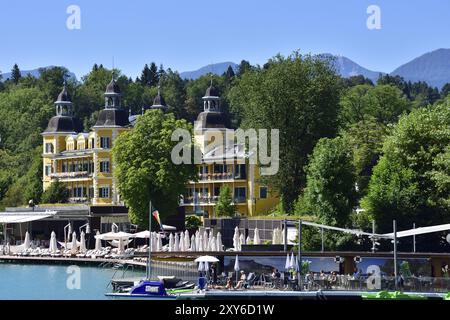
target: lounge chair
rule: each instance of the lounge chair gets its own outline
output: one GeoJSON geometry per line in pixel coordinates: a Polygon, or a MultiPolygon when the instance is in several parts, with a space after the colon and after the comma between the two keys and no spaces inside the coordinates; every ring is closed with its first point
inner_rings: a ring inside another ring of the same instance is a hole
{"type": "Polygon", "coordinates": [[[252,286],[254,285],[256,278],[257,278],[255,273],[251,272],[247,277],[247,280],[244,282],[243,287],[243,288],[248,289],[252,286]]]}

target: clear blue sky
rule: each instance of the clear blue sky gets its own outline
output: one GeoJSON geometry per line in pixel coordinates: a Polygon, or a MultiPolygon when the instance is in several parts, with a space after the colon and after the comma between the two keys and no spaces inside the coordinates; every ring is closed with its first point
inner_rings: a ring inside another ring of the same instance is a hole
{"type": "Polygon", "coordinates": [[[179,71],[192,70],[211,63],[230,61],[238,62],[243,59],[262,64],[270,57],[278,53],[286,55],[299,48],[303,53],[322,53],[327,52],[346,56],[363,66],[372,70],[388,72],[411,59],[431,50],[450,47],[450,1],[446,0],[275,0],[232,0],[222,1],[200,0],[168,0],[160,1],[146,0],[110,1],[98,0],[44,0],[34,1],[16,0],[12,1],[0,0],[0,70],[7,73],[16,61],[23,70],[49,65],[64,65],[79,77],[87,73],[94,63],[101,63],[110,68],[113,55],[116,67],[133,78],[139,74],[144,64],[153,61],[179,71]],[[81,7],[81,30],[70,30],[66,28],[66,9],[71,3],[81,7]],[[382,30],[369,30],[366,26],[367,15],[366,10],[370,4],[380,5],[382,30]]]}

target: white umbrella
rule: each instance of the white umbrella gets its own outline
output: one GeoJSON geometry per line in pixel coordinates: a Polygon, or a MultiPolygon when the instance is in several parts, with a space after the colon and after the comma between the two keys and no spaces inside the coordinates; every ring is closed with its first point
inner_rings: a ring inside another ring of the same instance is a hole
{"type": "Polygon", "coordinates": [[[184,246],[186,251],[187,251],[189,247],[190,249],[190,239],[188,230],[186,230],[184,234],[184,246]]]}
{"type": "Polygon", "coordinates": [[[200,234],[198,241],[199,247],[197,249],[199,250],[196,250],[200,252],[204,251],[203,242],[203,238],[200,234]]]}
{"type": "Polygon", "coordinates": [[[251,240],[249,235],[246,239],[245,244],[250,244],[251,240]]]}
{"type": "Polygon", "coordinates": [[[233,237],[233,243],[234,251],[240,251],[240,243],[239,230],[237,226],[235,229],[235,231],[233,237]]]}
{"type": "Polygon", "coordinates": [[[200,248],[199,241],[200,233],[198,229],[195,234],[195,246],[197,249],[198,250],[199,246],[200,248]]]}
{"type": "Polygon", "coordinates": [[[56,252],[56,248],[54,244],[54,242],[55,234],[53,230],[51,233],[51,236],[49,242],[49,252],[52,253],[56,252]]]}
{"type": "Polygon", "coordinates": [[[177,252],[181,251],[180,248],[180,241],[179,234],[177,233],[175,234],[174,247],[174,251],[177,252]]]}
{"type": "Polygon", "coordinates": [[[87,249],[86,250],[86,245],[85,234],[83,230],[80,236],[80,253],[86,253],[87,249]]]}
{"type": "Polygon", "coordinates": [[[203,237],[203,249],[204,251],[208,251],[208,247],[209,241],[208,233],[205,231],[204,230],[203,237]]]}
{"type": "Polygon", "coordinates": [[[147,239],[145,238],[150,238],[151,234],[150,231],[146,230],[144,231],[139,232],[131,235],[133,235],[133,237],[138,238],[147,239]]]}
{"type": "Polygon", "coordinates": [[[26,250],[30,248],[31,246],[30,236],[28,231],[26,231],[24,242],[24,249],[26,250]]]}
{"type": "Polygon", "coordinates": [[[217,244],[216,242],[217,251],[222,251],[223,249],[221,234],[219,231],[217,234],[217,244]]]}
{"type": "Polygon", "coordinates": [[[72,235],[72,245],[70,253],[72,254],[76,254],[78,251],[78,246],[76,232],[74,231],[72,235]]]}
{"type": "Polygon", "coordinates": [[[209,263],[219,262],[219,258],[218,260],[216,257],[205,255],[206,256],[201,256],[195,259],[194,261],[197,262],[211,262],[209,263]]]}
{"type": "Polygon", "coordinates": [[[256,245],[260,245],[261,243],[260,239],[259,230],[260,229],[256,228],[254,230],[254,235],[253,244],[256,245]]]}
{"type": "Polygon", "coordinates": [[[297,256],[295,259],[295,271],[298,272],[300,271],[299,266],[299,260],[297,256]]]}
{"type": "Polygon", "coordinates": [[[210,240],[210,251],[218,251],[216,247],[216,242],[215,237],[211,237],[210,240]]]}
{"type": "Polygon", "coordinates": [[[190,250],[193,252],[197,251],[196,244],[196,240],[195,235],[192,235],[191,242],[190,250]]]}
{"type": "Polygon", "coordinates": [[[240,269],[238,255],[236,255],[234,267],[234,271],[236,272],[236,284],[238,280],[237,281],[238,277],[238,273],[240,269]]]}
{"type": "Polygon", "coordinates": [[[273,245],[277,244],[277,229],[276,227],[273,231],[272,236],[272,244],[275,244],[273,245]]]}
{"type": "Polygon", "coordinates": [[[102,234],[96,235],[95,238],[99,238],[102,240],[112,240],[127,239],[135,237],[133,236],[135,235],[128,233],[124,232],[120,231],[122,232],[110,232],[102,234]]]}
{"type": "Polygon", "coordinates": [[[156,251],[158,251],[158,252],[162,250],[162,241],[161,236],[158,232],[157,234],[156,245],[156,251]]]}
{"type": "Polygon", "coordinates": [[[295,254],[291,253],[290,265],[290,269],[294,269],[295,267],[295,260],[294,255],[295,254]]]}
{"type": "Polygon", "coordinates": [[[169,252],[175,251],[174,250],[174,237],[172,233],[169,236],[169,252]]]}
{"type": "Polygon", "coordinates": [[[290,259],[289,255],[288,253],[286,258],[285,265],[285,270],[288,271],[290,267],[291,260],[290,259]]]}
{"type": "Polygon", "coordinates": [[[153,251],[157,251],[158,242],[158,238],[156,232],[152,232],[151,235],[152,239],[151,246],[151,250],[153,251]]]}
{"type": "Polygon", "coordinates": [[[246,242],[245,244],[245,239],[244,234],[240,234],[239,243],[239,251],[241,251],[241,247],[243,243],[245,246],[246,242]]]}
{"type": "Polygon", "coordinates": [[[185,248],[184,234],[182,232],[180,235],[179,247],[179,251],[183,252],[186,251],[185,248]]]}
{"type": "MultiPolygon", "coordinates": [[[[95,250],[97,251],[101,251],[102,249],[101,239],[100,238],[96,238],[95,246],[95,250]]],[[[97,231],[96,235],[100,235],[99,231],[97,231]]]]}

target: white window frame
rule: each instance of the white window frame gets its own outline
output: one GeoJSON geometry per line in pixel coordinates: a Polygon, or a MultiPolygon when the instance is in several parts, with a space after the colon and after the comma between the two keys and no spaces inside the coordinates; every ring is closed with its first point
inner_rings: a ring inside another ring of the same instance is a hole
{"type": "Polygon", "coordinates": [[[110,186],[108,185],[104,185],[99,187],[99,198],[105,199],[109,199],[110,197],[110,186]],[[104,190],[107,190],[106,195],[105,197],[104,190]]]}
{"type": "Polygon", "coordinates": [[[100,172],[103,173],[110,173],[110,160],[108,159],[101,159],[100,162],[100,172]],[[104,162],[105,163],[109,164],[107,165],[107,169],[105,172],[103,166],[104,162]]]}
{"type": "Polygon", "coordinates": [[[111,147],[111,141],[110,137],[100,137],[100,148],[105,149],[110,149],[111,147]],[[106,145],[108,146],[106,148],[105,146],[105,142],[107,141],[106,145]]]}

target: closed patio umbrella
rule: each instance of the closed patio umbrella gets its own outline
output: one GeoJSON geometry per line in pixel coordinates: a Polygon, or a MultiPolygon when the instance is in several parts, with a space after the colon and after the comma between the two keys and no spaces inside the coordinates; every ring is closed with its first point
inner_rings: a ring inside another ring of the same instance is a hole
{"type": "Polygon", "coordinates": [[[197,249],[199,250],[196,250],[200,252],[204,251],[203,242],[203,238],[200,234],[199,236],[198,243],[199,243],[199,247],[197,249]]]}
{"type": "Polygon", "coordinates": [[[179,252],[180,250],[180,240],[179,235],[177,232],[175,235],[174,246],[174,250],[172,251],[179,252]]]}
{"type": "MultiPolygon", "coordinates": [[[[97,237],[96,236],[95,249],[97,251],[101,251],[102,249],[101,239],[97,237]]],[[[100,233],[101,232],[97,231],[96,235],[100,235],[100,233]]]]}
{"type": "Polygon", "coordinates": [[[295,267],[295,260],[294,255],[295,254],[291,253],[290,264],[290,269],[294,269],[295,267]]]}
{"type": "Polygon", "coordinates": [[[30,235],[28,231],[26,231],[24,242],[24,249],[26,250],[30,248],[31,246],[30,235]]]}
{"type": "Polygon", "coordinates": [[[251,240],[249,235],[246,239],[245,244],[250,244],[251,240]]]}
{"type": "Polygon", "coordinates": [[[221,234],[219,231],[217,234],[217,244],[216,242],[217,251],[223,251],[222,239],[221,234]]]}
{"type": "Polygon", "coordinates": [[[240,241],[239,230],[237,226],[235,229],[235,231],[233,237],[233,243],[234,251],[240,251],[240,241]]]}
{"type": "Polygon", "coordinates": [[[196,242],[195,235],[192,235],[191,239],[191,243],[190,250],[193,252],[197,251],[196,244],[196,242]]]}
{"type": "Polygon", "coordinates": [[[285,270],[287,271],[289,270],[291,261],[290,260],[289,254],[287,254],[285,264],[285,270]]]}
{"type": "Polygon", "coordinates": [[[86,245],[85,234],[83,230],[80,236],[80,253],[86,253],[87,249],[86,250],[86,245]]]}
{"type": "Polygon", "coordinates": [[[182,232],[180,235],[179,248],[179,250],[182,252],[186,251],[185,248],[184,234],[182,232]]]}
{"type": "Polygon", "coordinates": [[[240,269],[238,255],[236,255],[234,267],[234,271],[236,272],[236,284],[238,281],[238,273],[240,269]]]}
{"type": "Polygon", "coordinates": [[[259,230],[260,229],[256,228],[254,230],[254,235],[253,244],[256,245],[260,245],[261,243],[260,239],[259,230]]]}
{"type": "Polygon", "coordinates": [[[175,251],[174,250],[174,237],[172,233],[169,236],[169,252],[175,251]]]}
{"type": "Polygon", "coordinates": [[[72,235],[72,245],[70,253],[74,255],[77,254],[78,250],[78,245],[76,232],[74,231],[72,235]]]}
{"type": "Polygon", "coordinates": [[[161,236],[158,232],[157,234],[156,243],[156,251],[158,252],[162,250],[162,241],[161,236]]]}
{"type": "Polygon", "coordinates": [[[188,230],[187,229],[184,233],[184,246],[186,251],[187,251],[189,247],[190,249],[190,239],[188,230]]]}

